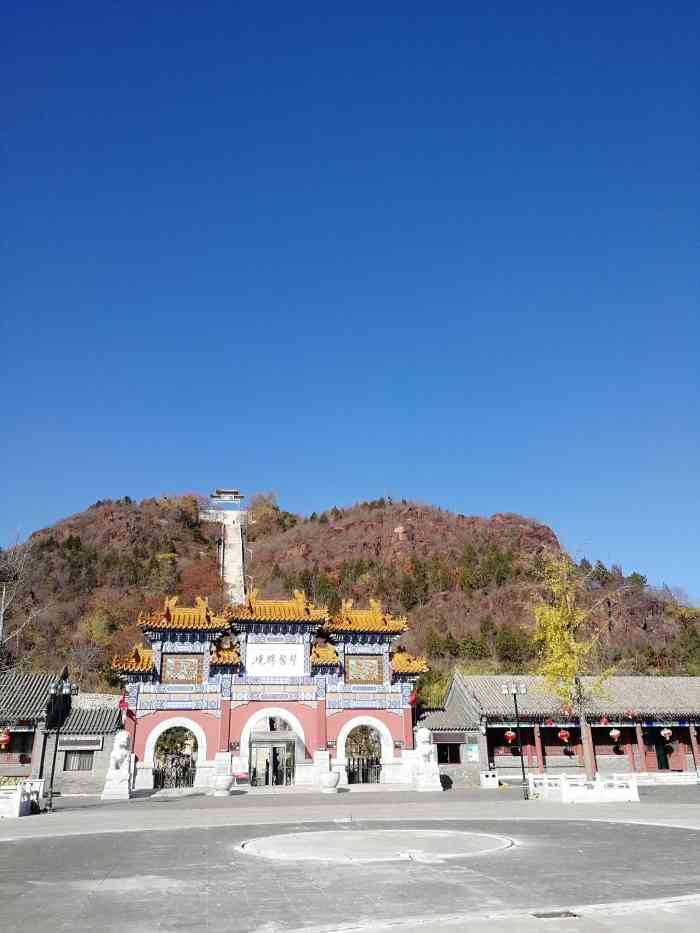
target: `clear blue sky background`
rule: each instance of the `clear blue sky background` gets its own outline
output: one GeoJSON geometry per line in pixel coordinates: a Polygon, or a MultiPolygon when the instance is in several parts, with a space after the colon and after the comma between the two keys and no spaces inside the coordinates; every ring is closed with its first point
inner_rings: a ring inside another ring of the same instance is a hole
{"type": "Polygon", "coordinates": [[[238,485],[247,491],[274,489],[284,507],[306,512],[383,494],[417,498],[467,513],[520,512],[549,523],[575,555],[612,561],[700,596],[698,236],[698,17],[694,4],[492,4],[476,13],[461,3],[353,3],[343,15],[331,4],[229,3],[13,3],[4,11],[3,123],[3,472],[0,540],[5,543],[103,498],[238,485]]]}

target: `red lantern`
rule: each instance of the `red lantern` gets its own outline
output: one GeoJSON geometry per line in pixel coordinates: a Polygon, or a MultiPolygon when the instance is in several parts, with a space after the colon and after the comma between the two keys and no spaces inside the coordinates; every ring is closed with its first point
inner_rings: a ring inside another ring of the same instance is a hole
{"type": "Polygon", "coordinates": [[[0,729],[0,751],[5,751],[10,744],[11,736],[10,730],[6,727],[0,729]]]}
{"type": "Polygon", "coordinates": [[[553,719],[549,718],[548,718],[544,720],[544,725],[550,727],[554,725],[554,723],[553,719]]]}
{"type": "Polygon", "coordinates": [[[513,730],[509,729],[505,732],[504,736],[509,745],[516,739],[516,734],[513,730]]]}
{"type": "Polygon", "coordinates": [[[663,738],[668,742],[671,739],[672,735],[672,730],[669,728],[663,728],[660,733],[663,738]]]}
{"type": "Polygon", "coordinates": [[[603,725],[607,725],[609,724],[609,720],[607,716],[606,718],[605,716],[600,719],[600,724],[603,725]]]}
{"type": "Polygon", "coordinates": [[[415,690],[410,693],[409,700],[409,702],[411,706],[415,706],[416,704],[417,698],[417,694],[415,690]]]}
{"type": "Polygon", "coordinates": [[[610,730],[609,734],[612,739],[614,743],[617,743],[620,737],[621,733],[620,729],[614,728],[610,730]]]}
{"type": "Polygon", "coordinates": [[[567,744],[569,740],[570,736],[569,731],[565,729],[561,729],[557,734],[559,739],[564,743],[567,744]]]}

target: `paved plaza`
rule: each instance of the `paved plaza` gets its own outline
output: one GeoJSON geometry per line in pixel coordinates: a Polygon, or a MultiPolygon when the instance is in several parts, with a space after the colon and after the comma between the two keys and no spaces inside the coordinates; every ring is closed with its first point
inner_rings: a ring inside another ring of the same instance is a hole
{"type": "Polygon", "coordinates": [[[0,929],[11,931],[198,931],[256,933],[355,931],[524,931],[695,931],[700,900],[700,787],[644,789],[639,805],[563,805],[521,800],[517,792],[458,791],[442,794],[395,792],[351,793],[330,797],[305,793],[242,794],[228,798],[159,796],[106,805],[92,798],[64,798],[56,813],[0,823],[0,929]]]}

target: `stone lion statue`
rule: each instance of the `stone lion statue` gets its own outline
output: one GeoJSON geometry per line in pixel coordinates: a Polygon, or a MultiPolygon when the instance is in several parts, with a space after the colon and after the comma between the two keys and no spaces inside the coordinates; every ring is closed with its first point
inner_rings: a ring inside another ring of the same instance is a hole
{"type": "Polygon", "coordinates": [[[130,767],[131,757],[129,749],[129,734],[124,730],[120,730],[116,734],[112,751],[110,755],[108,771],[106,777],[106,788],[114,791],[124,784],[128,789],[130,781],[130,767]]]}
{"type": "Polygon", "coordinates": [[[437,751],[431,740],[430,730],[423,727],[416,730],[416,750],[418,754],[416,781],[419,788],[440,787],[440,779],[437,761],[437,751]]]}
{"type": "Polygon", "coordinates": [[[131,786],[132,756],[129,749],[129,736],[126,730],[122,729],[116,733],[112,750],[110,756],[108,769],[105,778],[105,783],[101,799],[130,799],[132,790],[131,786]]]}

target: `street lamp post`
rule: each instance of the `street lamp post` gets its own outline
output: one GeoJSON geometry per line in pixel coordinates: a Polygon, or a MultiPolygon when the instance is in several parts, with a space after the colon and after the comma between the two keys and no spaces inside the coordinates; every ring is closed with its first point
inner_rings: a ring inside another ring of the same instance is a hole
{"type": "Polygon", "coordinates": [[[513,698],[516,720],[516,724],[519,748],[522,777],[523,797],[526,801],[529,799],[528,785],[526,777],[523,753],[522,735],[517,696],[527,694],[527,687],[524,683],[518,684],[514,683],[501,685],[501,691],[504,696],[511,695],[513,698]]]}
{"type": "Polygon", "coordinates": [[[46,728],[52,728],[56,731],[53,752],[46,811],[52,812],[53,808],[54,786],[55,768],[61,727],[65,724],[71,709],[71,697],[76,694],[78,690],[77,685],[72,684],[67,680],[68,673],[66,668],[58,681],[54,681],[49,689],[46,713],[46,728]]]}

